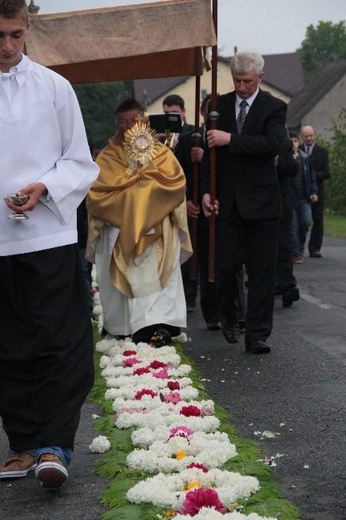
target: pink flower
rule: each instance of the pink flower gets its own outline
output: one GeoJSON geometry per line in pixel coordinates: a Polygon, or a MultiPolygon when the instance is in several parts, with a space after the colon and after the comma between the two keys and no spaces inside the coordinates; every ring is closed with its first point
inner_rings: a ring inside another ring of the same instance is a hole
{"type": "Polygon", "coordinates": [[[149,364],[150,368],[154,369],[165,368],[167,365],[163,362],[156,360],[155,360],[149,364]]]}
{"type": "Polygon", "coordinates": [[[211,489],[199,488],[187,493],[183,504],[181,514],[186,515],[195,516],[200,510],[203,507],[214,509],[219,512],[223,514],[227,512],[227,508],[223,507],[221,502],[216,491],[211,489]]]}
{"type": "Polygon", "coordinates": [[[125,357],[135,355],[138,353],[136,351],[132,350],[126,350],[123,352],[123,356],[127,356],[125,357]]]}
{"type": "Polygon", "coordinates": [[[170,392],[168,393],[163,395],[164,401],[166,402],[170,402],[174,404],[176,404],[183,400],[178,392],[170,392]]]}
{"type": "Polygon", "coordinates": [[[187,466],[187,469],[194,468],[200,469],[202,472],[206,473],[210,470],[202,464],[194,462],[193,462],[187,466]]]}
{"type": "Polygon", "coordinates": [[[169,438],[171,438],[175,436],[186,438],[193,434],[193,431],[191,430],[187,427],[183,425],[179,426],[177,426],[171,429],[169,438]]]}
{"type": "Polygon", "coordinates": [[[150,389],[143,389],[141,390],[136,392],[135,396],[135,400],[141,400],[141,399],[144,395],[148,395],[152,397],[153,398],[158,395],[157,393],[150,389]]]}
{"type": "Polygon", "coordinates": [[[123,361],[122,364],[123,367],[131,367],[136,364],[140,363],[140,362],[137,358],[133,357],[134,358],[128,358],[123,361]]]}
{"type": "Polygon", "coordinates": [[[164,379],[166,379],[168,377],[168,373],[167,369],[163,369],[157,372],[153,373],[153,377],[164,379]]]}
{"type": "Polygon", "coordinates": [[[171,380],[167,382],[167,387],[171,390],[178,390],[180,389],[180,385],[178,381],[173,381],[171,380]]]}
{"type": "Polygon", "coordinates": [[[138,376],[148,373],[150,373],[150,369],[146,367],[142,367],[135,369],[133,372],[134,375],[138,375],[138,376]]]}
{"type": "Polygon", "coordinates": [[[180,414],[185,416],[187,417],[192,416],[199,417],[202,415],[200,410],[197,406],[191,405],[187,406],[185,406],[180,410],[180,414]]]}

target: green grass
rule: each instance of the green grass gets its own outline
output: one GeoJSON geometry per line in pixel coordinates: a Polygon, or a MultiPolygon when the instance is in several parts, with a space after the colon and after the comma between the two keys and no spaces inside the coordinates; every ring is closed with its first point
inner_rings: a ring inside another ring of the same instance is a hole
{"type": "Polygon", "coordinates": [[[324,234],[334,237],[341,238],[346,238],[346,217],[337,215],[325,214],[324,221],[324,234]]]}

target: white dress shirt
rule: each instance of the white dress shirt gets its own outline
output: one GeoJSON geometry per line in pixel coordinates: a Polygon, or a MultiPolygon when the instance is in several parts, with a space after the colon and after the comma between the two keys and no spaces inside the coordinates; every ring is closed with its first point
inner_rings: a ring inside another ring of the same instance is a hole
{"type": "Polygon", "coordinates": [[[0,195],[0,256],[12,255],[67,245],[77,241],[76,210],[98,175],[99,169],[92,159],[90,152],[80,108],[73,88],[67,80],[49,69],[31,61],[28,57],[23,55],[21,62],[7,73],[0,74],[0,195]],[[6,218],[10,211],[3,200],[9,193],[16,192],[32,182],[43,182],[52,198],[45,202],[43,198],[29,214],[27,220],[14,221],[6,218]]]}

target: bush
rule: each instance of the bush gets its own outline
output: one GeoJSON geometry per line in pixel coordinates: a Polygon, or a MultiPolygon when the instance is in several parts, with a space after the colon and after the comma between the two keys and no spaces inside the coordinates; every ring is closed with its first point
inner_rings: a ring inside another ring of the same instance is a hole
{"type": "Polygon", "coordinates": [[[331,178],[325,183],[325,208],[334,214],[346,215],[346,109],[343,109],[338,119],[336,120],[331,128],[332,132],[331,142],[322,144],[327,147],[329,153],[329,161],[331,174],[331,178]]]}

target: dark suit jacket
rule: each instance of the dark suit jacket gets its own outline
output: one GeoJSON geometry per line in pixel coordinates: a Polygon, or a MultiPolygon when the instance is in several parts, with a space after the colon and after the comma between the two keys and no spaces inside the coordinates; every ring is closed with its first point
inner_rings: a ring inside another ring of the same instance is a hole
{"type": "MultiPolygon", "coordinates": [[[[194,130],[180,134],[178,143],[175,149],[175,154],[184,171],[186,178],[186,200],[193,200],[194,196],[193,190],[194,180],[194,164],[191,159],[191,150],[193,146],[196,146],[194,140],[194,130]]],[[[198,226],[204,228],[209,228],[209,220],[204,215],[201,202],[202,200],[201,186],[200,165],[198,165],[198,188],[197,201],[200,207],[200,213],[198,219],[198,226]]],[[[204,147],[203,138],[203,124],[200,130],[200,140],[199,145],[202,149],[204,147]]]]}
{"type": "Polygon", "coordinates": [[[289,137],[284,139],[279,155],[277,165],[277,170],[282,204],[283,218],[290,221],[292,217],[291,200],[291,178],[295,177],[299,170],[299,164],[294,158],[293,154],[292,143],[289,137]]]}
{"type": "MultiPolygon", "coordinates": [[[[241,135],[237,134],[236,126],[235,105],[236,94],[232,92],[218,97],[217,110],[220,115],[217,124],[217,128],[232,134],[230,145],[216,148],[217,163],[216,170],[216,195],[219,202],[219,218],[224,220],[230,212],[235,200],[242,219],[251,220],[278,218],[282,215],[281,202],[275,158],[279,153],[282,141],[287,134],[285,127],[285,122],[287,107],[285,103],[260,89],[258,94],[248,112],[241,135]]],[[[207,148],[202,164],[202,193],[210,193],[209,164],[210,156],[207,148]]]]}
{"type": "MultiPolygon", "coordinates": [[[[316,177],[318,189],[318,193],[323,192],[324,186],[323,187],[324,180],[330,178],[329,162],[328,151],[327,149],[315,143],[310,157],[312,164],[313,169],[316,177]]],[[[298,147],[304,152],[305,148],[303,144],[298,147]]]]}

